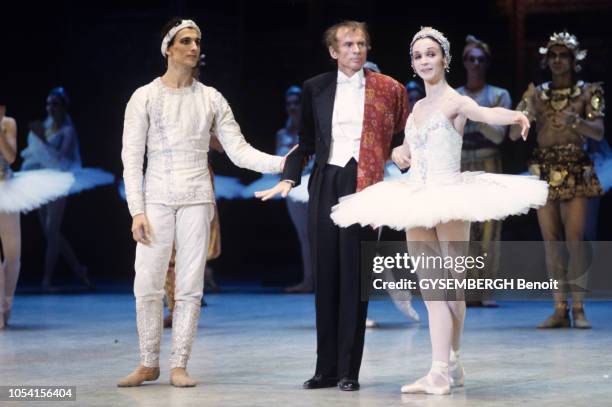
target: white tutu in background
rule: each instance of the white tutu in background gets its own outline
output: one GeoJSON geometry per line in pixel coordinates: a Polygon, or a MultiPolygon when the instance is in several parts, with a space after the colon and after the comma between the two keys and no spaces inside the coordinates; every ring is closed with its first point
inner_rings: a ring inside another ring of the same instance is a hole
{"type": "Polygon", "coordinates": [[[118,187],[118,192],[122,200],[126,201],[127,199],[126,200],[125,184],[123,178],[118,184],[117,189],[118,187]]]}
{"type": "MultiPolygon", "coordinates": [[[[255,198],[254,193],[272,188],[281,181],[281,176],[278,174],[264,174],[261,178],[244,187],[242,191],[242,197],[245,199],[255,198]]],[[[307,187],[309,176],[308,174],[302,176],[300,184],[298,187],[292,189],[287,198],[298,202],[308,202],[308,194],[307,187]]],[[[271,199],[281,199],[280,194],[271,199]]]]}
{"type": "Polygon", "coordinates": [[[101,186],[113,184],[115,180],[115,176],[111,173],[97,168],[71,168],[70,171],[74,177],[74,182],[70,189],[69,194],[75,194],[101,186]]]}
{"type": "Polygon", "coordinates": [[[384,181],[395,180],[409,177],[410,170],[406,171],[408,172],[402,173],[401,171],[393,162],[389,161],[385,166],[384,175],[384,181]]]}
{"type": "Polygon", "coordinates": [[[288,200],[289,199],[296,202],[307,203],[309,200],[308,185],[310,174],[308,173],[301,177],[300,185],[294,188],[292,188],[288,196],[288,200]]]}
{"type": "Polygon", "coordinates": [[[229,200],[242,198],[244,186],[237,178],[214,174],[214,187],[215,195],[216,199],[225,199],[229,200]]]}
{"type": "MultiPolygon", "coordinates": [[[[214,175],[214,187],[216,199],[225,199],[229,200],[236,199],[241,199],[244,186],[237,178],[233,177],[218,175],[214,175]]],[[[120,196],[124,201],[126,200],[125,185],[122,179],[118,184],[118,191],[120,196]]]]}
{"type": "Polygon", "coordinates": [[[372,185],[357,193],[343,197],[332,209],[331,219],[339,226],[346,227],[356,223],[361,225],[386,226],[399,230],[421,227],[431,228],[440,223],[456,220],[475,221],[481,222],[525,213],[546,203],[548,194],[548,184],[534,177],[474,172],[460,172],[462,138],[443,114],[438,111],[430,116],[425,126],[418,130],[414,124],[413,115],[409,116],[405,141],[410,149],[412,162],[411,169],[407,175],[372,185]]]}
{"type": "Polygon", "coordinates": [[[602,188],[604,192],[608,192],[612,186],[612,159],[606,159],[604,160],[596,160],[594,163],[594,168],[597,176],[600,182],[602,188]]]}
{"type": "Polygon", "coordinates": [[[0,181],[0,212],[8,213],[21,212],[28,212],[37,208],[58,198],[68,195],[71,187],[75,180],[74,176],[69,172],[64,172],[42,169],[17,172],[7,179],[0,181]]]}
{"type": "Polygon", "coordinates": [[[604,139],[598,142],[592,141],[593,150],[590,155],[594,163],[594,169],[604,192],[608,192],[612,186],[612,150],[606,139],[604,139]]]}
{"type": "MultiPolygon", "coordinates": [[[[275,186],[280,180],[280,174],[263,174],[262,177],[254,181],[250,184],[244,187],[241,194],[243,199],[250,199],[255,198],[254,192],[270,189],[275,186]]],[[[272,199],[281,199],[278,195],[272,199]]]]}

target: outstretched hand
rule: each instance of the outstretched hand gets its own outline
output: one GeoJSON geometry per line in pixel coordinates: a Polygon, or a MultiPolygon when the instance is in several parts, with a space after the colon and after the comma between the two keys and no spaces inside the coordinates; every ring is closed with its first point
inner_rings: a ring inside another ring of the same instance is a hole
{"type": "Polygon", "coordinates": [[[262,201],[266,201],[270,199],[279,194],[284,198],[286,198],[292,188],[292,183],[286,180],[281,181],[272,188],[262,191],[255,191],[255,197],[261,199],[262,201]]]}
{"type": "Polygon", "coordinates": [[[514,124],[519,125],[521,129],[521,137],[525,140],[527,139],[528,133],[529,132],[530,124],[529,120],[525,114],[521,112],[516,112],[516,116],[514,120],[514,124]]]}
{"type": "Polygon", "coordinates": [[[148,220],[145,214],[141,213],[133,217],[133,222],[131,231],[133,235],[133,239],[137,242],[148,245],[152,242],[153,236],[152,229],[148,220]]]}

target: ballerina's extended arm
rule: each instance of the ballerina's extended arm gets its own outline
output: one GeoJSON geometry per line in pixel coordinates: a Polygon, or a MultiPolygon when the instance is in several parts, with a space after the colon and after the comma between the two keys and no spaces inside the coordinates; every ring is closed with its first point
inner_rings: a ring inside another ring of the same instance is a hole
{"type": "Polygon", "coordinates": [[[486,123],[494,125],[511,125],[515,124],[520,126],[521,130],[521,136],[526,140],[529,128],[530,127],[529,120],[522,112],[514,111],[499,107],[488,108],[480,106],[470,98],[466,96],[461,96],[460,104],[458,108],[458,113],[473,121],[486,123]]]}

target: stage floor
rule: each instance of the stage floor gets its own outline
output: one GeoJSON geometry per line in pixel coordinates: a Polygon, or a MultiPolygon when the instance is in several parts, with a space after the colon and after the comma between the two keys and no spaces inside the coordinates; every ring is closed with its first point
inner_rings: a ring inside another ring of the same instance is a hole
{"type": "MultiPolygon", "coordinates": [[[[468,309],[462,354],[466,372],[466,386],[449,396],[401,395],[400,386],[427,373],[430,363],[430,347],[424,306],[420,300],[414,302],[425,322],[409,323],[388,299],[370,302],[369,316],[379,322],[380,328],[368,329],[360,380],[362,391],[350,393],[335,389],[303,390],[300,385],[314,373],[315,361],[314,296],[252,293],[208,294],[188,371],[200,382],[196,388],[174,389],[168,382],[169,329],[164,332],[161,361],[162,374],[157,382],[136,388],[116,388],[116,381],[137,366],[138,355],[133,296],[128,294],[36,295],[18,296],[9,329],[0,332],[0,385],[71,385],[77,387],[77,401],[52,405],[105,406],[387,406],[395,405],[418,406],[609,406],[612,396],[612,302],[589,302],[586,313],[595,327],[591,330],[568,329],[541,331],[533,328],[551,311],[551,302],[502,302],[499,309],[468,309]]],[[[21,404],[14,402],[0,402],[8,406],[21,404]]]]}

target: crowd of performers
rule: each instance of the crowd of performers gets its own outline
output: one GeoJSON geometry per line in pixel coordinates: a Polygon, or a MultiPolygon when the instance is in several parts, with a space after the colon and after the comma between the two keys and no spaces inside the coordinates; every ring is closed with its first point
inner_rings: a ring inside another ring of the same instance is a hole
{"type": "MultiPolygon", "coordinates": [[[[199,81],[201,31],[193,20],[172,19],[163,29],[161,53],[168,67],[164,75],[135,90],[125,110],[122,158],[125,170],[120,190],[133,217],[132,234],[137,243],[134,288],[140,352],[140,365],[117,385],[133,387],[158,378],[162,327],[172,327],[170,382],[180,388],[197,384],[185,370],[197,329],[204,286],[217,287],[207,262],[221,255],[220,223],[216,199],[268,199],[284,197],[299,242],[303,274],[302,282],[287,288],[286,293],[315,293],[317,334],[317,364],[313,377],[302,385],[308,389],[339,386],[344,391],[357,390],[366,327],[377,323],[367,318],[367,303],[360,299],[359,244],[377,228],[387,227],[405,232],[409,251],[437,254],[459,255],[475,248],[468,241],[483,242],[472,255],[489,254],[481,278],[494,278],[498,274],[502,218],[536,209],[545,249],[548,273],[563,284],[554,294],[554,312],[538,328],[591,328],[584,309],[584,294],[588,275],[583,239],[594,239],[599,198],[612,186],[612,153],[604,137],[604,97],[601,83],[587,83],[576,78],[586,55],[574,34],[555,32],[541,49],[542,67],[551,71],[552,81],[528,87],[515,109],[508,90],[487,83],[487,73],[493,57],[489,45],[469,34],[461,55],[468,81],[454,90],[445,80],[451,61],[450,43],[442,33],[428,26],[414,35],[410,48],[412,70],[423,82],[410,81],[404,87],[366,59],[371,40],[365,24],[347,20],[326,30],[325,43],[339,70],[317,76],[305,82],[303,88],[292,86],[285,92],[286,124],[276,134],[276,156],[256,150],[246,141],[223,95],[199,81]],[[503,175],[500,146],[508,133],[511,140],[525,139],[534,121],[538,144],[528,165],[530,175],[503,175]],[[237,166],[267,174],[250,185],[242,185],[237,179],[214,174],[208,159],[210,148],[226,155],[237,166]],[[568,260],[554,242],[566,242],[568,260]],[[164,295],[170,312],[163,320],[164,295]]],[[[102,170],[82,167],[76,129],[68,112],[70,101],[64,88],[54,88],[47,97],[47,119],[31,123],[21,169],[13,173],[10,167],[17,159],[17,123],[5,114],[7,102],[0,100],[0,234],[3,256],[0,271],[0,329],[9,321],[20,268],[20,213],[37,209],[47,242],[42,286],[49,290],[60,254],[80,281],[92,287],[87,271],[60,230],[68,196],[114,182],[114,176],[102,170]]],[[[423,292],[432,343],[432,365],[426,376],[401,388],[404,393],[449,394],[454,386],[463,386],[465,376],[459,355],[467,303],[459,291],[453,298],[434,298],[423,292]]],[[[410,297],[390,294],[395,304],[409,319],[420,321],[410,297]]],[[[491,293],[467,306],[497,307],[491,293]]]]}

